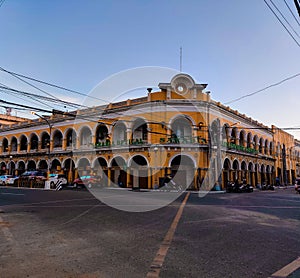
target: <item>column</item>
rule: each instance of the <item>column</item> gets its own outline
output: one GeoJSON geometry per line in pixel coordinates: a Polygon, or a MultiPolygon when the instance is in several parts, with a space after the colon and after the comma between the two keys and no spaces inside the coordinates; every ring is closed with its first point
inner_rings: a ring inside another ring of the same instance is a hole
{"type": "Polygon", "coordinates": [[[108,187],[112,186],[111,185],[111,167],[108,167],[108,171],[107,175],[108,179],[108,187]]]}
{"type": "Polygon", "coordinates": [[[148,189],[151,189],[152,187],[152,175],[151,171],[152,173],[151,168],[148,168],[147,173],[148,171],[148,189]]]}

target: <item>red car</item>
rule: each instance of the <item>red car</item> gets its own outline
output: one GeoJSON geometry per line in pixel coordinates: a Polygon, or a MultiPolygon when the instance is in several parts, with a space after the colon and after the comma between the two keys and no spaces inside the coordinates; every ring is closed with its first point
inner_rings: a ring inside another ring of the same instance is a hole
{"type": "Polygon", "coordinates": [[[100,179],[98,176],[94,176],[88,175],[86,176],[82,176],[78,178],[75,179],[72,183],[74,188],[83,187],[91,188],[93,185],[98,183],[99,185],[100,179]]]}

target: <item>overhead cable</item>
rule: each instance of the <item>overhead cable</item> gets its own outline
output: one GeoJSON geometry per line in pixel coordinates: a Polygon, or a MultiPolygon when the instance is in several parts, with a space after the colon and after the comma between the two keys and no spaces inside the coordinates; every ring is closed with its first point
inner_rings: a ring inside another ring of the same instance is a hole
{"type": "Polygon", "coordinates": [[[280,81],[267,86],[261,89],[248,94],[244,95],[240,97],[224,103],[225,105],[233,103],[245,98],[255,95],[272,87],[278,86],[279,85],[287,81],[297,77],[300,76],[300,73],[298,73],[296,74],[291,76],[284,79],[280,81]]]}
{"type": "Polygon", "coordinates": [[[275,16],[277,19],[288,33],[298,46],[299,48],[300,46],[300,44],[299,43],[288,29],[281,20],[272,8],[267,2],[266,0],[264,0],[264,1],[267,6],[275,16]]]}

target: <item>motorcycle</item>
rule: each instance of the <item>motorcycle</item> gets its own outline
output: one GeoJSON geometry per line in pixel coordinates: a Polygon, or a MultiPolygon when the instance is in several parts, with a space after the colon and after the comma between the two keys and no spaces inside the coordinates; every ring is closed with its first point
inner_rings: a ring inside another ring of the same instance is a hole
{"type": "Polygon", "coordinates": [[[252,186],[248,184],[242,184],[230,182],[227,183],[226,192],[231,193],[245,193],[243,192],[249,193],[254,191],[253,186],[252,186]]]}
{"type": "Polygon", "coordinates": [[[276,188],[272,185],[268,184],[268,185],[264,183],[261,188],[261,190],[272,190],[272,191],[276,188]]]}
{"type": "Polygon", "coordinates": [[[244,192],[248,193],[253,192],[253,186],[252,186],[248,184],[243,184],[239,187],[240,191],[240,192],[244,192]]]}

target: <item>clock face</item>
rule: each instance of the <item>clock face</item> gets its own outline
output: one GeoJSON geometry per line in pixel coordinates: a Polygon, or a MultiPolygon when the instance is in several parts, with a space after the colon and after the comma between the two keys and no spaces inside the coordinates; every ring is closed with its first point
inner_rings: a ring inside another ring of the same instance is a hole
{"type": "Polygon", "coordinates": [[[185,94],[187,91],[187,86],[183,83],[181,83],[177,85],[176,88],[176,92],[179,94],[185,94]]]}

